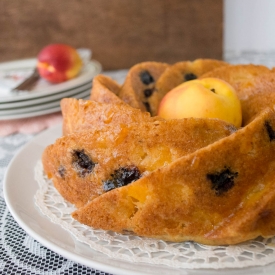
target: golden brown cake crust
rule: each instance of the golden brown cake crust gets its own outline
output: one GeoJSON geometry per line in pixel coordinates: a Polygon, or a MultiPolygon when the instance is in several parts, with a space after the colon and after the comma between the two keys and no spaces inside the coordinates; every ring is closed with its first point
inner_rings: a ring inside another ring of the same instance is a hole
{"type": "Polygon", "coordinates": [[[242,90],[238,88],[240,84],[248,81],[253,80],[254,77],[262,75],[266,73],[269,73],[271,70],[265,66],[261,65],[257,65],[250,64],[246,65],[231,65],[224,67],[217,68],[211,71],[200,76],[200,78],[213,77],[222,79],[227,82],[235,88],[239,97],[242,97],[242,90]]]}
{"type": "Polygon", "coordinates": [[[97,75],[93,80],[93,86],[91,90],[91,92],[90,99],[97,102],[104,103],[116,103],[120,104],[124,102],[118,97],[119,89],[120,91],[121,87],[118,83],[109,77],[104,75],[97,75]]]}
{"type": "Polygon", "coordinates": [[[266,108],[269,107],[273,108],[275,105],[275,72],[270,72],[255,77],[248,81],[244,82],[239,85],[239,95],[241,103],[242,109],[243,121],[243,125],[247,125],[249,123],[257,116],[266,108]]]}
{"type": "Polygon", "coordinates": [[[157,115],[157,110],[155,105],[153,102],[156,95],[155,85],[157,81],[161,75],[169,65],[165,63],[155,62],[143,62],[131,67],[127,75],[124,83],[119,93],[119,97],[125,102],[131,106],[151,113],[151,115],[157,115]]]}
{"type": "Polygon", "coordinates": [[[266,110],[248,125],[229,136],[181,158],[157,170],[129,185],[107,192],[73,213],[73,217],[79,221],[92,227],[121,232],[125,230],[130,231],[142,236],[158,238],[171,241],[181,241],[192,240],[209,245],[233,244],[254,238],[260,235],[267,237],[275,234],[275,161],[274,157],[275,149],[275,110],[266,110]]]}
{"type": "Polygon", "coordinates": [[[55,143],[47,147],[43,154],[42,159],[44,170],[48,177],[52,179],[55,186],[60,193],[65,199],[79,207],[110,189],[114,183],[116,185],[120,180],[120,172],[124,178],[124,173],[137,172],[139,176],[149,173],[176,160],[177,158],[190,153],[230,134],[236,130],[232,125],[217,119],[199,119],[189,118],[189,119],[162,121],[133,123],[129,124],[111,125],[98,128],[94,125],[89,129],[76,132],[58,139],[55,143]]]}
{"type": "Polygon", "coordinates": [[[134,122],[162,120],[162,119],[158,117],[152,118],[149,113],[133,108],[124,103],[113,104],[99,103],[94,101],[88,100],[79,100],[72,98],[65,98],[61,100],[61,107],[63,118],[63,133],[64,135],[72,133],[76,131],[87,129],[95,127],[98,129],[107,125],[116,125],[119,127],[120,124],[125,124],[134,122]]]}

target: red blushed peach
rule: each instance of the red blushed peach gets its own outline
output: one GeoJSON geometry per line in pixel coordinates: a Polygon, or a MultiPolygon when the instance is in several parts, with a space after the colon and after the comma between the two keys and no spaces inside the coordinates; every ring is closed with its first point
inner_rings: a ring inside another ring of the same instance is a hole
{"type": "Polygon", "coordinates": [[[164,96],[159,106],[158,115],[166,119],[179,119],[188,117],[209,118],[218,118],[233,124],[237,127],[240,127],[242,122],[242,116],[240,100],[239,100],[233,87],[223,80],[215,78],[205,78],[201,79],[188,81],[176,87],[164,96]]]}
{"type": "Polygon", "coordinates": [[[43,48],[38,55],[38,59],[37,68],[41,77],[53,83],[59,83],[73,78],[78,75],[82,67],[82,61],[77,51],[72,47],[68,45],[62,44],[52,44],[43,48]]]}

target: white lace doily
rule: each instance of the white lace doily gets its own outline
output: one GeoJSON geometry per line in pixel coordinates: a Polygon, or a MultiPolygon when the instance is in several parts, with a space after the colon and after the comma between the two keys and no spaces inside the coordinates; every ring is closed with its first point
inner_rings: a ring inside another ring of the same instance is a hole
{"type": "Polygon", "coordinates": [[[251,266],[262,266],[275,261],[275,237],[267,239],[260,238],[237,245],[227,246],[209,246],[191,242],[176,243],[140,237],[133,235],[122,235],[109,231],[95,230],[78,222],[71,217],[71,213],[75,210],[74,206],[66,202],[57,191],[54,187],[51,181],[44,176],[41,160],[35,166],[35,178],[39,185],[39,188],[35,196],[35,202],[41,212],[49,218],[53,222],[61,226],[68,231],[79,241],[89,245],[93,249],[105,254],[114,259],[122,259],[133,262],[148,263],[159,265],[163,264],[170,267],[194,269],[205,268],[219,269],[224,268],[241,268],[251,266]]]}

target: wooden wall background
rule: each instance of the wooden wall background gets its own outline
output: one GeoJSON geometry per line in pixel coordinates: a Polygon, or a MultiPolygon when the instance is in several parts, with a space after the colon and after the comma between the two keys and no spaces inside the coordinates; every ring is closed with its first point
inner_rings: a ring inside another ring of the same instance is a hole
{"type": "Polygon", "coordinates": [[[222,27],[223,23],[222,8],[222,0],[7,0],[0,0],[0,62],[37,56],[40,49],[49,43],[66,43],[76,47],[84,47],[91,48],[93,52],[93,58],[101,62],[105,70],[124,68],[128,68],[138,62],[153,60],[171,63],[182,60],[201,58],[222,58],[222,27]]]}

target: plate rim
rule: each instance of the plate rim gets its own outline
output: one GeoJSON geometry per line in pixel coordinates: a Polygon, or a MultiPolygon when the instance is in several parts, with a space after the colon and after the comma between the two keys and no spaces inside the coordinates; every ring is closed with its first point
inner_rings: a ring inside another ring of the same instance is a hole
{"type": "Polygon", "coordinates": [[[36,98],[30,99],[25,99],[20,101],[8,102],[0,102],[0,111],[3,110],[3,109],[20,108],[24,106],[30,106],[36,104],[38,103],[36,102],[43,100],[43,102],[47,102],[57,100],[67,96],[68,95],[70,96],[76,94],[78,90],[92,89],[92,82],[90,81],[86,83],[84,83],[84,84],[74,88],[62,91],[62,92],[44,96],[36,98]],[[1,108],[4,106],[4,108],[2,109],[1,108]]]}
{"type": "MultiPolygon", "coordinates": [[[[221,273],[231,275],[235,275],[239,274],[248,275],[251,270],[261,268],[259,267],[228,269],[219,269],[215,270],[203,269],[176,269],[164,266],[148,264],[138,264],[121,260],[112,259],[105,255],[90,248],[89,249],[95,253],[98,253],[105,258],[104,264],[96,260],[81,256],[71,251],[66,250],[52,241],[45,240],[46,238],[35,232],[33,228],[22,218],[16,209],[15,205],[17,202],[12,202],[10,191],[12,187],[16,187],[16,183],[10,181],[9,179],[12,175],[13,171],[16,167],[16,162],[26,154],[33,160],[28,163],[33,161],[37,163],[41,156],[41,152],[37,150],[30,155],[28,150],[35,145],[39,146],[39,147],[42,152],[47,145],[53,142],[51,139],[55,140],[57,138],[61,135],[62,124],[58,124],[40,133],[21,147],[11,160],[6,170],[3,181],[3,192],[7,207],[14,218],[21,228],[22,228],[32,237],[49,249],[57,253],[74,262],[102,271],[115,274],[128,275],[157,274],[155,273],[140,272],[136,270],[121,268],[122,267],[113,266],[108,259],[116,262],[123,263],[131,267],[136,265],[137,267],[141,265],[165,270],[169,270],[175,274],[198,274],[202,275],[211,274],[216,275],[221,273]],[[52,136],[50,140],[46,138],[48,135],[52,136]]],[[[39,211],[34,204],[34,199],[32,196],[31,201],[31,207],[35,209],[37,215],[39,211]]],[[[53,223],[46,217],[40,215],[44,222],[51,224],[53,223]]],[[[37,184],[37,191],[39,187],[34,178],[34,171],[33,172],[31,185],[37,184]]],[[[273,273],[254,273],[252,274],[273,275],[273,273]]],[[[70,234],[60,226],[60,230],[67,234],[70,234]]],[[[272,263],[272,268],[275,267],[275,263],[272,263]]],[[[24,168],[19,168],[21,169],[24,173],[24,168]]],[[[75,240],[75,242],[80,243],[79,241],[75,240]]],[[[266,266],[261,267],[265,269],[266,266]]],[[[35,167],[29,167],[33,169],[35,167]]]]}
{"type": "Polygon", "coordinates": [[[21,114],[9,115],[1,116],[0,118],[0,122],[3,121],[9,121],[21,119],[32,118],[36,116],[40,116],[54,113],[58,112],[62,109],[61,108],[60,106],[57,106],[43,110],[41,110],[33,112],[21,114]]]}
{"type": "MultiPolygon", "coordinates": [[[[10,108],[8,109],[0,109],[0,119],[1,117],[1,116],[10,115],[17,115],[31,113],[37,110],[37,111],[43,109],[49,109],[60,105],[60,102],[63,97],[61,98],[56,100],[52,100],[44,102],[26,106],[10,108]]],[[[90,95],[90,89],[88,88],[89,89],[84,89],[76,92],[69,97],[72,97],[78,99],[83,98],[81,97],[86,97],[90,95]]]]}

